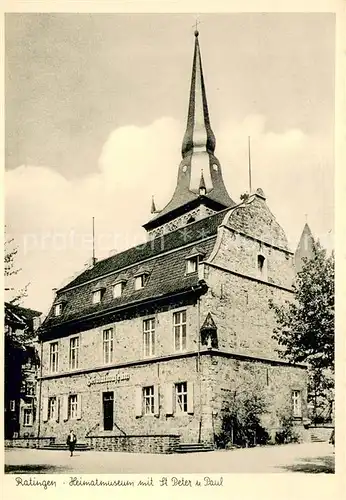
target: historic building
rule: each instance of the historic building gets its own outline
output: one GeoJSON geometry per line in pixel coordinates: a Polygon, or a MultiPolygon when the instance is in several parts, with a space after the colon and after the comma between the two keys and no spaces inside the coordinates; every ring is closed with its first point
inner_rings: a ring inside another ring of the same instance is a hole
{"type": "Polygon", "coordinates": [[[291,413],[298,428],[302,428],[306,414],[306,370],[304,365],[292,365],[279,359],[272,336],[275,320],[268,300],[280,303],[293,297],[294,254],[289,250],[285,234],[268,207],[264,192],[259,188],[237,205],[231,198],[224,184],[221,165],[215,154],[215,139],[210,123],[198,36],[196,30],[187,124],[182,146],[182,160],[179,166],[176,189],[169,203],[159,212],[153,203],[153,217],[143,226],[148,234],[148,242],[97,262],[59,290],[41,330],[42,357],[42,375],[40,381],[40,436],[51,436],[62,442],[72,427],[80,440],[101,448],[167,451],[180,439],[181,443],[213,442],[221,427],[225,399],[235,390],[241,391],[243,379],[249,374],[262,384],[272,403],[262,423],[272,437],[280,427],[284,413],[291,413]],[[155,444],[147,447],[151,438],[155,444]]]}
{"type": "Polygon", "coordinates": [[[4,303],[5,333],[5,393],[4,416],[5,438],[9,439],[27,436],[36,436],[36,430],[35,426],[36,416],[37,377],[39,364],[37,348],[38,344],[35,332],[39,326],[41,312],[8,303],[4,303]]]}

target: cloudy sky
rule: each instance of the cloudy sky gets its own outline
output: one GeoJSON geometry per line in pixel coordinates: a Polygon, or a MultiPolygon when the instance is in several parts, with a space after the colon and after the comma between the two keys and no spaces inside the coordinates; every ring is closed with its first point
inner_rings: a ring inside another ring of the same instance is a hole
{"type": "MultiPolygon", "coordinates": [[[[8,235],[14,237],[19,248],[18,265],[23,269],[11,286],[31,283],[25,305],[44,311],[51,302],[52,288],[61,286],[69,277],[82,269],[91,255],[91,228],[94,215],[96,230],[96,254],[101,258],[145,240],[145,232],[140,226],[148,220],[152,193],[159,208],[165,205],[174,189],[187,110],[194,40],[193,32],[194,16],[189,14],[142,15],[110,14],[11,14],[6,17],[6,74],[6,222],[8,235]]],[[[206,14],[199,17],[200,44],[211,122],[217,141],[216,154],[222,165],[226,186],[235,201],[247,188],[247,136],[251,136],[253,186],[264,189],[269,206],[286,231],[292,250],[296,246],[306,218],[315,234],[328,249],[333,248],[334,116],[334,16],[330,14],[206,14]]]]}

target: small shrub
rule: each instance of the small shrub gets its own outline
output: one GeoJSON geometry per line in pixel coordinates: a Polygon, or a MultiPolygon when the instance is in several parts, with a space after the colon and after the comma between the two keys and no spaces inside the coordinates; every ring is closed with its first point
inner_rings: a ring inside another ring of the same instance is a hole
{"type": "Polygon", "coordinates": [[[292,417],[283,417],[282,419],[281,428],[280,430],[276,432],[275,439],[276,444],[280,444],[297,443],[300,441],[299,436],[294,429],[294,426],[292,417]]]}

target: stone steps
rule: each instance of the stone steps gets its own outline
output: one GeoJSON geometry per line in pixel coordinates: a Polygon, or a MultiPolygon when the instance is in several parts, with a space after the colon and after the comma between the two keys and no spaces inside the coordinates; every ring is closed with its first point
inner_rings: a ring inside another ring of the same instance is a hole
{"type": "Polygon", "coordinates": [[[311,434],[311,442],[315,442],[316,443],[320,442],[324,442],[328,441],[328,439],[324,439],[321,437],[314,434],[311,434]]]}
{"type": "MultiPolygon", "coordinates": [[[[55,444],[50,444],[43,447],[42,448],[42,449],[47,450],[53,450],[66,451],[68,450],[68,446],[64,443],[53,443],[55,444]]],[[[89,451],[91,448],[85,443],[77,443],[75,447],[75,451],[89,451]]]]}
{"type": "Polygon", "coordinates": [[[209,445],[202,443],[180,443],[175,450],[176,453],[195,453],[212,451],[215,449],[210,445],[209,445]]]}

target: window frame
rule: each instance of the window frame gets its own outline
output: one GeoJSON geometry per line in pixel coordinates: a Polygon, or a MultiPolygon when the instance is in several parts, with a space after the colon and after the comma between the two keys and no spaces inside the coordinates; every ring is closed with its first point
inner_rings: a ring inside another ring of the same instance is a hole
{"type": "Polygon", "coordinates": [[[186,381],[182,382],[178,382],[174,384],[174,405],[175,413],[178,414],[187,414],[188,412],[188,385],[186,381]],[[180,405],[179,400],[179,396],[182,400],[180,405]]]}
{"type": "Polygon", "coordinates": [[[102,289],[97,289],[99,290],[94,290],[92,293],[92,304],[95,305],[100,303],[102,299],[102,289]],[[98,297],[98,300],[95,300],[95,297],[98,297]]]}
{"type": "Polygon", "coordinates": [[[177,311],[173,312],[173,332],[174,352],[185,352],[187,349],[187,309],[182,309],[177,311]],[[177,344],[176,340],[177,338],[177,332],[179,336],[179,349],[176,348],[177,344]],[[179,314],[180,322],[176,322],[175,319],[179,314]],[[185,313],[185,320],[183,319],[185,313]],[[185,338],[185,341],[182,340],[185,338]]]}
{"type": "Polygon", "coordinates": [[[71,337],[70,336],[69,349],[69,370],[77,370],[79,367],[79,355],[80,343],[80,339],[79,335],[71,337]],[[72,352],[77,354],[75,357],[75,362],[73,367],[72,365],[72,352]],[[77,341],[77,347],[72,347],[72,343],[74,342],[77,341]]]}
{"type": "Polygon", "coordinates": [[[71,420],[77,420],[78,416],[78,395],[76,394],[70,394],[68,398],[68,419],[71,420]],[[73,409],[73,414],[72,411],[72,407],[73,409]],[[73,398],[73,403],[72,401],[73,398]]]}
{"type": "Polygon", "coordinates": [[[33,425],[33,412],[32,408],[23,408],[23,427],[32,427],[33,425]],[[26,422],[26,416],[29,415],[29,422],[26,422]]]}
{"type": "Polygon", "coordinates": [[[134,283],[136,292],[137,291],[140,290],[144,288],[148,280],[148,273],[143,273],[136,276],[135,277],[135,283],[134,283]]]}
{"type": "Polygon", "coordinates": [[[111,327],[102,330],[102,346],[103,360],[103,364],[106,365],[113,363],[114,349],[114,331],[113,327],[111,327]],[[108,353],[109,358],[110,359],[106,360],[106,352],[105,348],[107,345],[109,350],[108,353]],[[111,332],[109,339],[105,339],[105,334],[111,332]]]}
{"type": "Polygon", "coordinates": [[[195,255],[186,259],[186,274],[191,274],[197,272],[198,272],[199,259],[199,255],[195,255]]]}
{"type": "Polygon", "coordinates": [[[154,317],[143,319],[142,327],[143,335],[143,357],[150,357],[155,356],[156,338],[156,320],[157,319],[154,317]],[[148,337],[148,341],[146,343],[146,337],[148,337]],[[149,328],[146,328],[147,323],[149,326],[149,328]],[[146,346],[148,346],[148,351],[146,350],[146,346]]]}
{"type": "Polygon", "coordinates": [[[52,373],[57,373],[59,370],[59,341],[49,342],[49,372],[52,373]],[[52,348],[55,347],[56,345],[56,352],[52,352],[52,348]],[[53,356],[55,356],[55,364],[53,361],[53,356]]]}
{"type": "Polygon", "coordinates": [[[113,299],[118,298],[119,298],[123,295],[123,291],[125,286],[125,282],[123,281],[119,281],[121,282],[115,283],[113,285],[112,293],[113,299]],[[118,290],[118,293],[115,292],[118,290]]]}
{"type": "Polygon", "coordinates": [[[60,301],[59,303],[55,304],[54,307],[54,316],[57,317],[62,315],[63,305],[60,301]]]}
{"type": "Polygon", "coordinates": [[[293,389],[291,394],[292,400],[292,412],[293,418],[298,418],[296,419],[302,418],[302,391],[297,389],[293,389]]]}
{"type": "Polygon", "coordinates": [[[142,392],[143,416],[154,416],[155,414],[155,388],[152,384],[151,386],[147,386],[143,387],[142,392]],[[146,411],[148,410],[148,407],[150,411],[146,411]]]}
{"type": "Polygon", "coordinates": [[[35,396],[35,382],[33,381],[27,380],[26,382],[25,391],[25,395],[28,396],[35,396]],[[29,389],[31,390],[28,390],[29,389]]]}
{"type": "Polygon", "coordinates": [[[49,421],[56,420],[57,416],[57,397],[55,396],[50,396],[52,397],[48,397],[48,403],[47,420],[49,421]],[[52,406],[51,404],[54,400],[53,411],[52,413],[52,406]]]}

